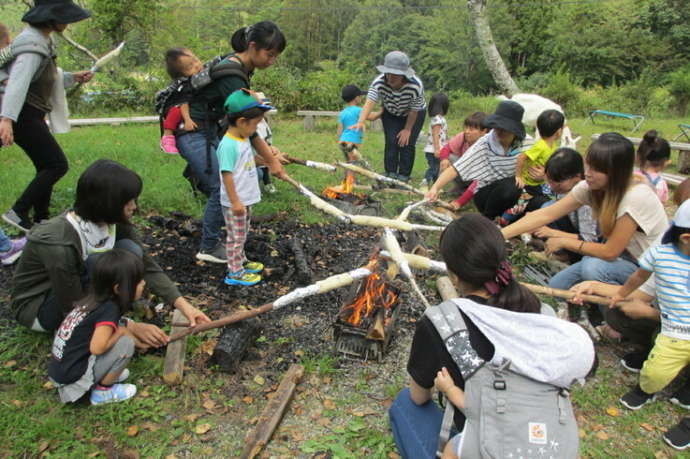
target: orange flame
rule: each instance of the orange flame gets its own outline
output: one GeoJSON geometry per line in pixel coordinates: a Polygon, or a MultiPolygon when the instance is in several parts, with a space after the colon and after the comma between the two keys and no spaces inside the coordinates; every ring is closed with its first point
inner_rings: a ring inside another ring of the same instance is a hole
{"type": "Polygon", "coordinates": [[[341,195],[347,195],[353,192],[355,180],[354,175],[351,171],[348,171],[345,178],[341,184],[333,187],[328,187],[321,193],[326,197],[333,199],[337,199],[341,195]]]}
{"type": "Polygon", "coordinates": [[[358,297],[354,299],[352,303],[342,308],[341,317],[345,315],[348,310],[351,311],[348,318],[342,318],[351,325],[358,326],[364,317],[371,317],[381,307],[387,310],[391,308],[397,299],[397,295],[392,290],[387,287],[386,283],[378,273],[375,272],[367,277],[364,287],[358,297]]]}

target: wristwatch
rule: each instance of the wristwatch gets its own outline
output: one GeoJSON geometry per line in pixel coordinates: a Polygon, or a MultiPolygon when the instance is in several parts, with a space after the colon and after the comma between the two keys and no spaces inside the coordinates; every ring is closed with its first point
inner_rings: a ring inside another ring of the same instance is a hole
{"type": "Polygon", "coordinates": [[[125,317],[121,317],[118,322],[118,326],[121,327],[127,328],[129,321],[130,320],[125,317]]]}

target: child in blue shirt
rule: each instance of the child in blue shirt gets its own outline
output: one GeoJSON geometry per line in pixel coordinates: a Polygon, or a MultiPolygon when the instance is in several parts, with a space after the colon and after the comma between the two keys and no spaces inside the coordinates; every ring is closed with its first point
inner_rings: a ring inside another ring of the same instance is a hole
{"type": "Polygon", "coordinates": [[[261,201],[261,195],[250,137],[256,132],[258,124],[263,120],[264,113],[273,107],[262,104],[245,90],[237,90],[229,95],[224,104],[224,109],[228,117],[229,126],[216,151],[218,158],[221,189],[220,200],[227,229],[227,240],[226,244],[228,272],[224,282],[228,285],[253,285],[261,281],[260,273],[264,267],[262,263],[248,261],[245,255],[244,247],[249,229],[249,207],[261,201]]]}
{"type": "Polygon", "coordinates": [[[350,129],[353,125],[357,124],[362,108],[360,107],[361,97],[367,93],[354,85],[346,85],[341,92],[341,96],[347,105],[340,113],[337,133],[339,146],[345,157],[345,160],[349,162],[361,159],[361,155],[358,150],[362,142],[363,134],[361,130],[350,129]]]}
{"type": "MultiPolygon", "coordinates": [[[[618,291],[611,301],[612,308],[627,297],[654,274],[656,295],[661,317],[661,332],[656,336],[655,344],[641,370],[639,384],[619,400],[627,408],[637,410],[647,403],[655,400],[656,394],[673,380],[683,368],[690,364],[690,200],[686,200],[679,208],[674,217],[671,227],[664,235],[660,245],[651,246],[639,260],[639,268],[618,291]]],[[[690,410],[690,397],[687,389],[682,389],[671,397],[671,401],[690,410]]]]}

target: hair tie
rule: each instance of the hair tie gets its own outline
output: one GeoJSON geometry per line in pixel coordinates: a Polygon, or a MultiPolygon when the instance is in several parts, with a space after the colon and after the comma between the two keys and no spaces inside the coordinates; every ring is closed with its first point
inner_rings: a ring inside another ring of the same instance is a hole
{"type": "Polygon", "coordinates": [[[506,259],[499,264],[499,266],[497,269],[495,278],[484,283],[484,286],[491,296],[496,295],[501,289],[503,287],[507,286],[513,278],[512,268],[510,264],[506,259]]]}

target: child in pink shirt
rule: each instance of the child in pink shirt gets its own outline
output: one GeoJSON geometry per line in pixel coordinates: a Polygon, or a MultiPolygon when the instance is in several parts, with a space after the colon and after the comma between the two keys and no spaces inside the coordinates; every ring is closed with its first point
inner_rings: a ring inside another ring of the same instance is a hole
{"type": "Polygon", "coordinates": [[[637,156],[638,168],[634,169],[634,174],[650,185],[663,203],[667,202],[669,195],[667,182],[662,178],[661,173],[671,161],[670,160],[671,153],[669,143],[664,139],[659,137],[656,130],[649,130],[644,136],[637,150],[637,156]]]}
{"type": "MultiPolygon", "coordinates": [[[[486,115],[484,112],[476,112],[464,119],[464,127],[463,131],[452,138],[447,143],[440,151],[440,171],[442,171],[456,162],[469,148],[473,144],[481,137],[489,131],[483,127],[483,121],[486,115]]],[[[469,202],[472,198],[477,185],[475,181],[470,183],[465,190],[451,205],[457,209],[459,209],[469,202]]],[[[465,185],[458,176],[455,180],[459,186],[465,185]]]]}

